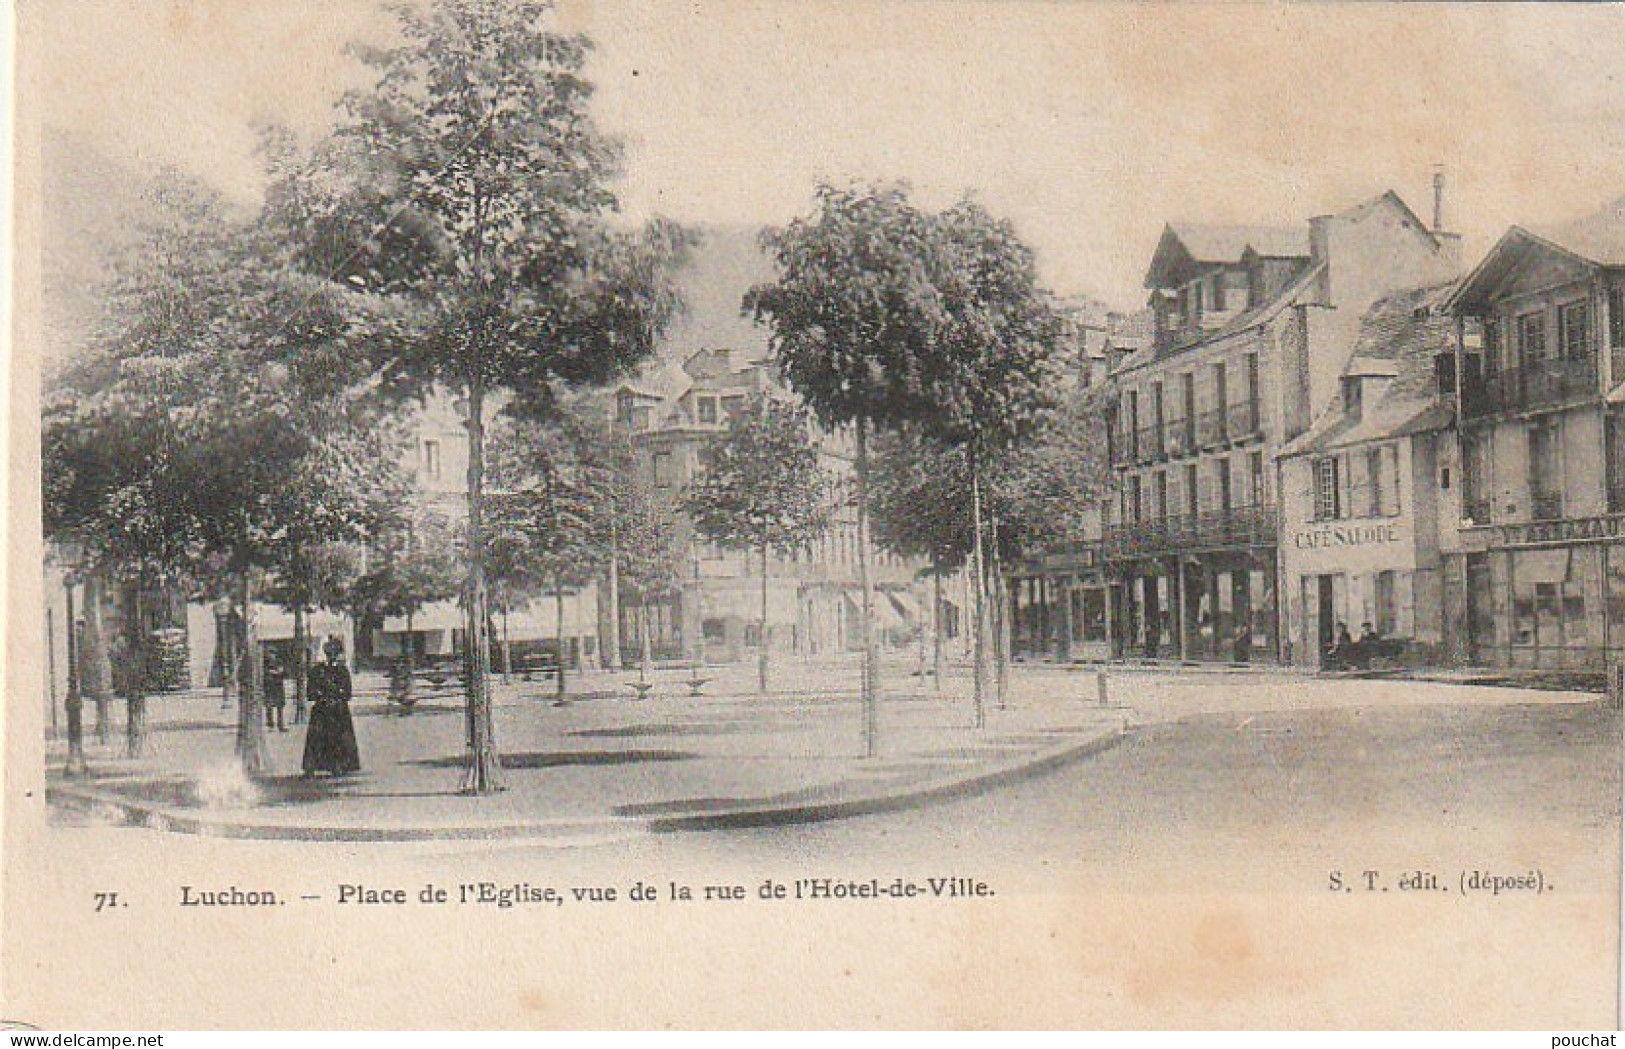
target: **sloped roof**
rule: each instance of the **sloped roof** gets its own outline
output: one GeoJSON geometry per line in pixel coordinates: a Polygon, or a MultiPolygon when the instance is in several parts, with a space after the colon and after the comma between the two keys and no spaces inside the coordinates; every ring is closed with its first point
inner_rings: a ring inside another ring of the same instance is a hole
{"type": "Polygon", "coordinates": [[[1238,262],[1249,247],[1259,256],[1292,258],[1310,256],[1309,232],[1305,226],[1220,225],[1173,222],[1168,225],[1193,259],[1199,262],[1238,262]]]}
{"type": "Polygon", "coordinates": [[[1288,444],[1281,454],[1291,456],[1439,429],[1454,420],[1453,407],[1437,398],[1434,356],[1454,348],[1455,322],[1446,309],[1457,284],[1453,282],[1396,292],[1374,303],[1363,317],[1344,376],[1391,376],[1380,398],[1364,406],[1358,418],[1347,415],[1342,398],[1335,398],[1304,434],[1288,444]]]}
{"type": "Polygon", "coordinates": [[[1598,266],[1625,267],[1625,197],[1621,197],[1596,212],[1565,224],[1531,227],[1511,226],[1470,273],[1452,298],[1450,307],[1458,312],[1475,312],[1483,307],[1493,292],[1531,256],[1541,252],[1560,253],[1580,263],[1598,266]]]}
{"type": "MultiPolygon", "coordinates": [[[[1324,262],[1307,267],[1298,276],[1282,288],[1273,298],[1233,316],[1217,329],[1202,333],[1201,344],[1209,344],[1232,336],[1268,322],[1287,306],[1298,300],[1306,290],[1312,289],[1314,283],[1327,266],[1324,262]]],[[[1155,343],[1151,342],[1129,355],[1112,374],[1119,375],[1153,363],[1160,359],[1155,343]]]]}
{"type": "Polygon", "coordinates": [[[1307,227],[1283,227],[1244,225],[1215,225],[1177,221],[1166,224],[1147,270],[1143,285],[1148,289],[1183,282],[1189,270],[1205,265],[1238,263],[1249,248],[1259,255],[1267,257],[1308,258],[1310,252],[1307,227]]]}

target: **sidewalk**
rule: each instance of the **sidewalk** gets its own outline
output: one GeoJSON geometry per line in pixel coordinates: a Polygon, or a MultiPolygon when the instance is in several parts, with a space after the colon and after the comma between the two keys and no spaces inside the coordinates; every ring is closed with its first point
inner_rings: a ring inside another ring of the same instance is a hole
{"type": "Polygon", "coordinates": [[[234,710],[222,710],[218,692],[169,695],[148,700],[155,756],[135,761],[121,758],[122,705],[115,704],[116,735],[107,747],[86,741],[93,777],[70,781],[62,778],[63,742],[48,748],[48,791],[51,801],[103,820],[216,836],[340,841],[508,838],[585,838],[643,832],[804,822],[906,808],[990,788],[1116,744],[1127,730],[1128,714],[1072,695],[1023,696],[1006,709],[988,709],[985,729],[976,729],[962,681],[950,680],[941,698],[900,669],[891,669],[880,713],[880,753],[863,757],[862,716],[850,667],[788,664],[776,670],[787,689],[761,697],[752,692],[754,668],[711,668],[702,697],[690,696],[687,671],[661,671],[647,700],[638,700],[626,685],[636,674],[592,674],[572,681],[568,703],[557,706],[551,680],[502,682],[497,689],[496,730],[506,776],[505,792],[478,798],[462,794],[465,721],[459,696],[426,697],[408,717],[389,708],[377,679],[362,675],[353,711],[365,772],[342,780],[299,778],[304,726],[269,734],[274,774],[250,783],[236,768],[234,710]]]}

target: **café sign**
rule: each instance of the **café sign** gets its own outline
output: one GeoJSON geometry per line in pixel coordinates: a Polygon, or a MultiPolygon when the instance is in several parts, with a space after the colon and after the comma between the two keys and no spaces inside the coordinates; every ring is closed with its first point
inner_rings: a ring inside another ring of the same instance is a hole
{"type": "Polygon", "coordinates": [[[1373,523],[1367,524],[1326,526],[1296,531],[1293,537],[1294,546],[1300,550],[1317,550],[1382,545],[1401,542],[1401,529],[1397,523],[1373,523]]]}
{"type": "Polygon", "coordinates": [[[1625,516],[1609,516],[1499,525],[1498,529],[1502,546],[1521,546],[1607,540],[1625,537],[1625,516]]]}

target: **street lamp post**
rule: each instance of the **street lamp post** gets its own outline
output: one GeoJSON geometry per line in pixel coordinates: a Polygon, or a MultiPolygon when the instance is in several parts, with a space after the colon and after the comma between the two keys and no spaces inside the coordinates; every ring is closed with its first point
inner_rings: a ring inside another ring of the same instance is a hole
{"type": "MultiPolygon", "coordinates": [[[[80,649],[74,599],[75,576],[71,568],[64,574],[64,588],[66,600],[67,638],[67,686],[64,704],[68,731],[68,751],[63,776],[71,778],[88,777],[89,769],[85,758],[83,735],[83,704],[80,675],[80,649]]],[[[77,565],[79,551],[65,544],[61,549],[65,560],[70,565],[77,565]]]]}

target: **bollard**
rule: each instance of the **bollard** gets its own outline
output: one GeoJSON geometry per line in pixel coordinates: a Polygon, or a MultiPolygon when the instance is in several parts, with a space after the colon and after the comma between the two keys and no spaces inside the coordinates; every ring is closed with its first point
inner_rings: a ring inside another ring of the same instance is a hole
{"type": "Polygon", "coordinates": [[[1108,705],[1108,689],[1107,674],[1104,665],[1097,669],[1096,677],[1098,700],[1099,705],[1103,707],[1108,705]]]}

